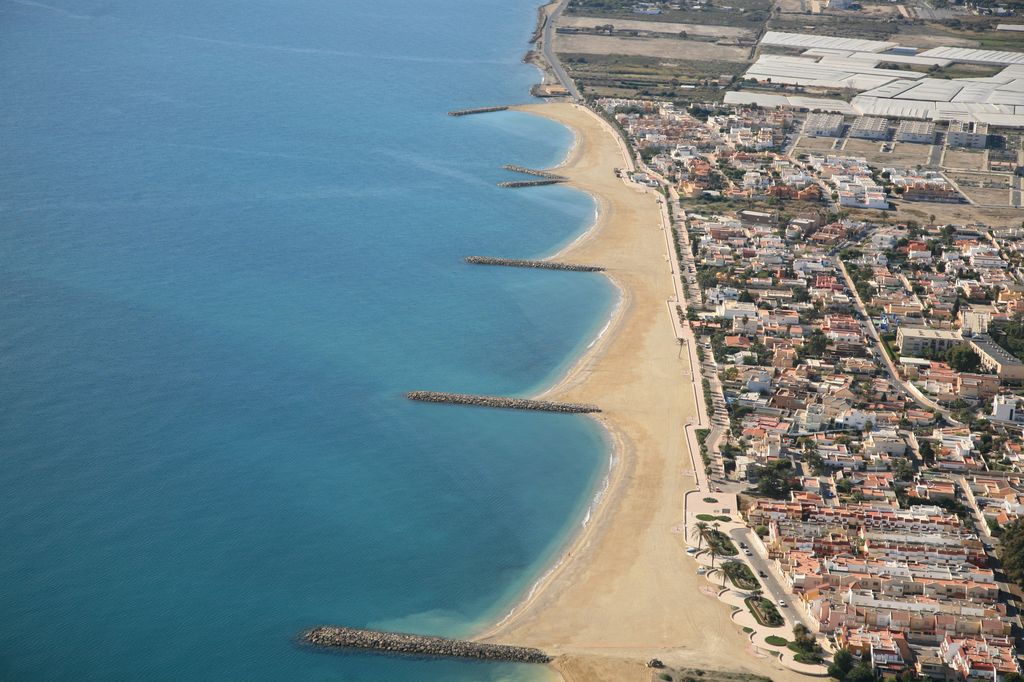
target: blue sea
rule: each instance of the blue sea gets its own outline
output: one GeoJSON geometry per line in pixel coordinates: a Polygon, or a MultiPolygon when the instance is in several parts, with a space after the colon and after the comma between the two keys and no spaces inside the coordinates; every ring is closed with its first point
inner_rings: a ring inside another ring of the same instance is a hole
{"type": "Polygon", "coordinates": [[[557,380],[605,323],[616,295],[601,276],[469,266],[461,258],[474,254],[528,257],[550,253],[585,230],[595,214],[592,199],[565,187],[499,190],[505,162],[544,167],[560,161],[573,139],[560,125],[517,112],[450,118],[452,108],[525,101],[538,73],[522,62],[539,0],[409,1],[294,0],[0,0],[0,537],[0,680],[522,680],[547,678],[547,671],[526,666],[317,653],[296,644],[303,627],[339,624],[458,636],[500,618],[541,574],[580,525],[607,466],[607,445],[599,428],[586,418],[410,403],[404,391],[428,389],[527,395],[557,380]]]}

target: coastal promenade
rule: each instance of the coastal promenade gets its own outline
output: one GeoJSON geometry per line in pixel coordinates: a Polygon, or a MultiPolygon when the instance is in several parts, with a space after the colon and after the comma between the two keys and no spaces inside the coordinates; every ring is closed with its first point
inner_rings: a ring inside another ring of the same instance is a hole
{"type": "Polygon", "coordinates": [[[646,660],[656,656],[671,666],[750,672],[781,680],[798,678],[769,659],[744,653],[749,644],[723,604],[699,596],[704,581],[685,557],[683,532],[684,500],[694,472],[685,428],[700,415],[702,398],[684,378],[694,376],[692,352],[682,353],[673,317],[667,314],[666,302],[678,297],[668,253],[659,193],[616,177],[612,169],[632,166],[621,140],[608,123],[583,107],[564,102],[520,108],[565,124],[576,132],[576,144],[567,162],[555,171],[567,177],[569,184],[595,196],[599,218],[590,233],[551,258],[602,267],[622,297],[607,331],[560,383],[538,398],[565,402],[601,404],[602,413],[594,417],[607,427],[615,452],[607,490],[590,521],[559,562],[506,618],[476,638],[480,641],[538,648],[556,657],[555,666],[568,681],[638,679],[646,660]]]}

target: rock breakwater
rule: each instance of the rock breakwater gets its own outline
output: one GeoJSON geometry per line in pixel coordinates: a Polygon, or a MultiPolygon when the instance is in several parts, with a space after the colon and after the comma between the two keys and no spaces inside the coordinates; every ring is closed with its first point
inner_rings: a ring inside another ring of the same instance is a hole
{"type": "Polygon", "coordinates": [[[492,107],[487,107],[473,108],[449,111],[447,115],[455,117],[503,111],[507,110],[509,106],[494,106],[492,107]]]}
{"type": "Polygon", "coordinates": [[[481,256],[470,256],[465,258],[465,262],[473,264],[542,269],[587,272],[601,272],[605,268],[598,266],[591,266],[559,262],[554,261],[513,259],[481,256]]]}
{"type": "Polygon", "coordinates": [[[533,169],[521,166],[509,164],[507,164],[502,167],[506,170],[519,173],[536,176],[543,178],[559,180],[563,181],[568,179],[566,177],[548,171],[533,169]]]}
{"type": "Polygon", "coordinates": [[[304,633],[303,638],[311,644],[324,647],[366,650],[392,654],[445,657],[542,664],[549,663],[552,659],[541,650],[533,648],[483,643],[401,633],[326,626],[315,628],[304,633]]]}
{"type": "Polygon", "coordinates": [[[406,394],[407,398],[414,401],[455,404],[459,405],[507,409],[541,411],[564,413],[596,413],[601,411],[599,407],[590,404],[578,403],[569,403],[506,397],[424,391],[413,391],[406,394]]]}
{"type": "Polygon", "coordinates": [[[498,187],[509,188],[531,187],[549,185],[561,183],[565,181],[564,179],[539,179],[541,180],[519,181],[510,181],[498,183],[498,187]]]}

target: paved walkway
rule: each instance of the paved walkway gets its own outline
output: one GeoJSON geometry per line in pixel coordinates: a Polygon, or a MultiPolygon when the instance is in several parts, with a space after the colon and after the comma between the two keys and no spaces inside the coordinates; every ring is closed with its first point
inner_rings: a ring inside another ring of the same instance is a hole
{"type": "MultiPolygon", "coordinates": [[[[827,662],[831,655],[826,648],[826,664],[806,664],[797,662],[792,651],[786,645],[780,646],[768,643],[767,638],[774,636],[790,640],[794,622],[787,609],[779,609],[785,620],[785,625],[774,627],[761,625],[751,613],[745,602],[751,593],[735,589],[729,579],[719,570],[713,570],[703,576],[708,583],[707,588],[700,590],[709,596],[716,596],[719,600],[733,609],[731,619],[746,632],[754,650],[775,656],[780,664],[793,671],[801,674],[818,677],[827,677],[827,662]]],[[[715,560],[713,569],[719,569],[724,561],[741,561],[747,564],[755,574],[758,573],[741,550],[737,555],[720,557],[715,560]]],[[[702,552],[692,556],[698,566],[712,569],[712,559],[708,553],[702,552]]],[[[741,523],[730,522],[719,529],[728,534],[730,526],[734,529],[745,528],[741,523]]],[[[727,497],[716,492],[716,496],[727,497]]],[[[695,542],[690,545],[697,546],[695,542]]]]}

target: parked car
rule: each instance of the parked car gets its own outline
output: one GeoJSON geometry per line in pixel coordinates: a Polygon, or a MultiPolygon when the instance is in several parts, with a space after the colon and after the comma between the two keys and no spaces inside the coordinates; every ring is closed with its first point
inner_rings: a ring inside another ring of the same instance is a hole
{"type": "Polygon", "coordinates": [[[747,556],[752,556],[753,554],[751,550],[745,548],[744,553],[747,556]]]}
{"type": "Polygon", "coordinates": [[[784,600],[779,600],[778,602],[778,606],[784,608],[788,605],[787,604],[784,600]]]}
{"type": "Polygon", "coordinates": [[[701,567],[696,570],[697,575],[704,575],[706,574],[708,569],[704,567],[701,567]]]}
{"type": "Polygon", "coordinates": [[[740,548],[745,549],[747,549],[747,547],[746,543],[741,541],[739,544],[740,548]]]}
{"type": "Polygon", "coordinates": [[[759,577],[764,578],[768,578],[768,575],[763,571],[759,571],[758,573],[759,577]]]}
{"type": "Polygon", "coordinates": [[[696,547],[690,547],[686,549],[686,553],[691,554],[691,555],[695,554],[699,551],[696,547]]]}

